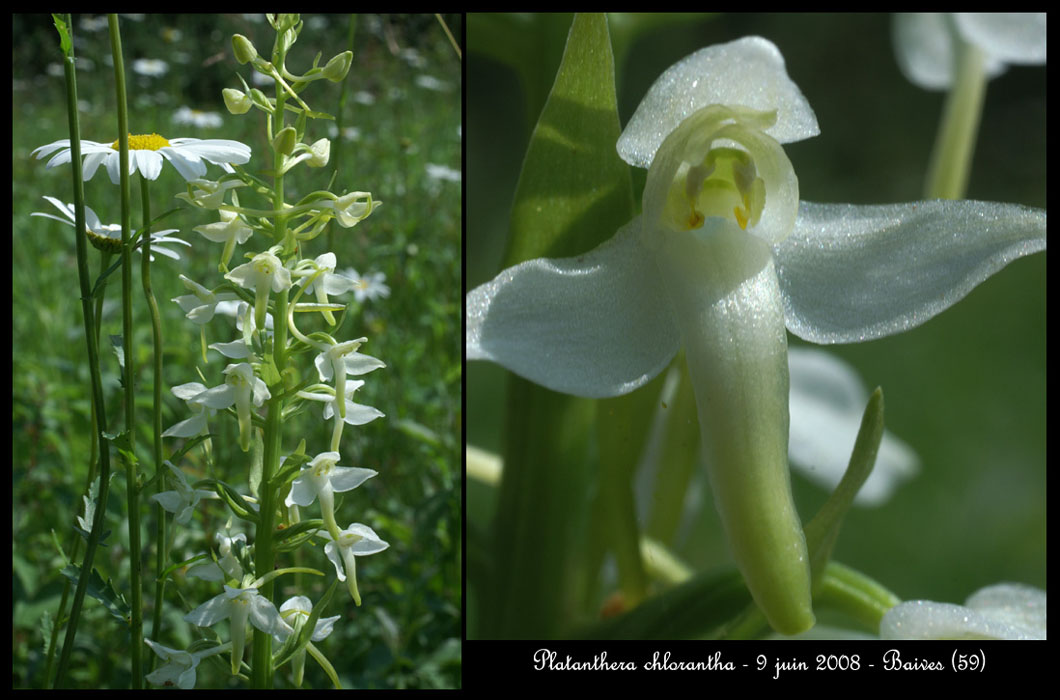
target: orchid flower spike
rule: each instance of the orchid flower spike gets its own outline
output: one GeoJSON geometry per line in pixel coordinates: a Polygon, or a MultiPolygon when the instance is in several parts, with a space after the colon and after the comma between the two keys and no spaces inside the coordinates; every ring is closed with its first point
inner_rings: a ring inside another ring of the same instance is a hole
{"type": "Polygon", "coordinates": [[[894,607],[884,615],[880,625],[880,637],[886,640],[909,639],[953,640],[962,639],[1041,640],[1047,639],[1046,610],[1046,591],[1022,584],[1003,583],[981,589],[968,598],[964,606],[920,600],[904,602],[894,607]]]}
{"type": "Polygon", "coordinates": [[[820,132],[813,110],[787,74],[781,52],[767,39],[751,37],[697,51],[665,71],[650,89],[617,142],[618,154],[630,164],[648,169],[641,213],[598,248],[576,258],[531,260],[508,269],[467,295],[466,358],[492,361],[553,390],[590,398],[627,394],[660,374],[683,344],[698,408],[703,447],[715,498],[731,548],[753,598],[776,630],[791,635],[811,627],[810,572],[803,530],[791,494],[788,466],[789,382],[786,331],[816,343],[861,342],[909,330],[943,311],[1013,259],[1045,249],[1046,212],[1016,205],[961,201],[936,201],[876,206],[800,203],[798,180],[781,144],[809,138],[820,132]]]}

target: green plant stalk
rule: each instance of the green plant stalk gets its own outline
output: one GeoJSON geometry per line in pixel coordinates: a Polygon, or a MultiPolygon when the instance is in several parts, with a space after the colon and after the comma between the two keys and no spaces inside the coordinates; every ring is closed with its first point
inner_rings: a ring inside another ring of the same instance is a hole
{"type": "MultiPolygon", "coordinates": [[[[341,84],[335,124],[340,144],[345,120],[345,108],[347,97],[348,74],[341,84]]],[[[353,52],[354,40],[357,17],[356,13],[351,13],[349,17],[347,44],[347,50],[353,52]]],[[[331,158],[332,170],[332,181],[336,179],[340,166],[342,148],[335,148],[331,158]]],[[[327,235],[327,250],[335,250],[334,241],[334,220],[328,222],[327,235]]]]}
{"type": "MultiPolygon", "coordinates": [[[[154,468],[157,476],[156,493],[165,491],[166,476],[163,461],[161,408],[162,404],[162,363],[163,341],[159,309],[152,289],[150,261],[151,257],[151,212],[148,178],[140,177],[143,221],[141,281],[152,325],[153,359],[153,420],[152,425],[154,468]]],[[[166,512],[157,501],[154,508],[156,521],[155,544],[156,561],[155,602],[152,620],[152,636],[157,638],[161,628],[162,602],[164,598],[165,580],[162,574],[168,559],[166,512]]],[[[157,665],[158,657],[154,656],[152,666],[157,665]]]]}
{"type": "MultiPolygon", "coordinates": [[[[92,571],[107,508],[110,475],[109,442],[95,431],[102,431],[106,424],[104,400],[99,365],[95,312],[93,308],[87,258],[88,247],[86,229],[83,180],[81,168],[80,136],[74,55],[71,41],[70,49],[64,57],[64,72],[66,81],[69,130],[71,145],[71,166],[75,216],[75,242],[82,308],[94,414],[97,418],[93,432],[94,443],[99,449],[99,468],[100,484],[97,505],[81,568],[81,572],[92,571]]],[[[70,657],[74,643],[89,576],[81,575],[78,580],[54,686],[58,688],[63,686],[70,657]]],[[[54,625],[45,675],[45,684],[50,677],[57,637],[61,625],[66,592],[64,588],[64,596],[54,625]]],[[[66,27],[70,28],[71,20],[70,15],[66,15],[66,27]]]]}
{"type": "Polygon", "coordinates": [[[128,121],[125,78],[120,34],[117,14],[108,15],[115,77],[118,118],[121,201],[122,251],[122,284],[125,435],[126,444],[123,454],[126,469],[128,518],[129,524],[130,592],[131,617],[130,621],[131,647],[130,652],[132,689],[141,689],[143,684],[142,659],[143,633],[139,488],[135,448],[135,408],[132,303],[132,261],[130,184],[129,180],[128,121]]]}
{"type": "Polygon", "coordinates": [[[927,198],[962,199],[966,191],[986,87],[985,57],[982,51],[970,43],[957,39],[955,62],[956,76],[947,98],[931,158],[926,183],[926,194],[927,198]]]}
{"type": "MultiPolygon", "coordinates": [[[[260,517],[255,539],[255,566],[259,576],[272,571],[275,563],[275,553],[272,540],[277,506],[272,478],[279,468],[283,382],[282,373],[286,365],[286,324],[278,320],[274,325],[272,349],[274,366],[281,374],[280,382],[268,388],[272,397],[267,404],[267,413],[264,430],[264,451],[262,463],[260,517]]],[[[255,627],[253,636],[252,683],[253,688],[271,688],[272,684],[271,636],[255,627]]],[[[273,208],[281,212],[284,202],[284,178],[281,165],[285,156],[274,147],[273,156],[274,171],[273,208]]],[[[275,219],[275,238],[282,243],[284,259],[295,250],[294,240],[287,234],[287,217],[279,214],[275,219]]],[[[274,119],[276,134],[284,128],[284,107],[286,96],[277,79],[274,119]]],[[[274,319],[287,319],[287,290],[274,295],[274,319]]],[[[274,587],[271,579],[259,589],[260,594],[273,601],[274,587]]],[[[283,55],[278,62],[283,66],[283,55]]],[[[274,134],[269,133],[271,143],[274,134]]]]}

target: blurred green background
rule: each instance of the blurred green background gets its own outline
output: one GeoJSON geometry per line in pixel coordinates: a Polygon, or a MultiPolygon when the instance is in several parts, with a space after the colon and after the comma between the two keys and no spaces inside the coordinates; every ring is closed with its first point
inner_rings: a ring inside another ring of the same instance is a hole
{"type": "MultiPolygon", "coordinates": [[[[834,556],[890,587],[899,597],[961,602],[979,587],[1006,580],[1046,586],[1046,254],[1017,260],[938,317],[908,333],[867,343],[827,347],[855,367],[868,387],[883,386],[888,428],[917,450],[922,472],[879,509],[857,508],[847,516],[834,556]]],[[[817,138],[784,146],[799,177],[801,197],[810,201],[873,204],[918,200],[945,96],[907,83],[897,67],[891,42],[891,17],[873,14],[755,14],[708,16],[610,15],[620,116],[625,125],[648,87],[665,68],[699,48],[757,34],[778,45],[791,76],[815,110],[822,132],[817,138]]],[[[468,18],[467,108],[467,288],[490,280],[499,270],[517,178],[533,125],[552,84],[570,25],[570,15],[518,16],[468,18]]],[[[988,85],[967,197],[1045,207],[1046,69],[1014,66],[988,85]]],[[[478,361],[467,367],[468,443],[493,451],[500,449],[505,371],[478,361]]],[[[701,493],[695,519],[683,532],[676,552],[699,570],[730,562],[709,494],[701,493]]],[[[468,520],[487,531],[494,514],[494,491],[476,482],[468,483],[468,520]]],[[[792,482],[800,514],[808,519],[827,495],[796,473],[792,482]]],[[[644,171],[634,169],[635,193],[643,186],[644,171]]]]}
{"type": "MultiPolygon", "coordinates": [[[[345,687],[454,687],[460,684],[462,475],[461,468],[461,62],[437,19],[431,15],[360,15],[356,19],[342,122],[311,121],[305,141],[332,138],[331,165],[315,171],[299,166],[286,177],[287,201],[326,187],[336,162],[340,169],[332,191],[368,190],[385,204],[354,229],[336,229],[304,246],[310,258],[332,249],[342,270],[385,274],[390,296],[355,304],[336,338],[369,337],[362,351],[386,361],[387,367],[368,376],[357,401],[381,409],[387,418],[343,432],[342,464],[375,468],[380,474],[338,505],[338,518],[369,523],[390,546],[386,553],[361,561],[360,586],[365,606],[355,609],[342,587],[324,615],[342,615],[331,637],[318,645],[333,663],[345,687]]],[[[69,549],[74,515],[79,511],[89,455],[89,397],[72,228],[29,213],[55,212],[42,195],[72,201],[69,170],[30,158],[31,149],[68,137],[65,92],[57,33],[48,14],[13,16],[13,233],[12,250],[13,406],[13,686],[39,686],[43,681],[42,614],[58,609],[62,562],[51,535],[69,549]]],[[[262,15],[180,15],[121,15],[132,133],[234,139],[252,146],[251,173],[268,167],[263,114],[256,110],[238,118],[226,112],[220,90],[240,86],[236,72],[253,85],[251,68],[237,65],[230,50],[232,33],[246,34],[267,57],[275,34],[262,15]],[[178,124],[178,112],[214,113],[200,126],[178,124]],[[136,72],[136,59],[152,59],[154,72],[136,72]]],[[[198,333],[171,298],[187,293],[177,274],[215,286],[220,248],[191,230],[216,218],[172,199],[185,185],[168,165],[151,187],[154,214],[179,206],[181,210],[162,223],[195,245],[178,263],[162,257],[153,265],[153,285],[161,310],[165,342],[164,428],[188,417],[186,406],[167,387],[198,379],[195,369],[202,366],[208,385],[220,383],[225,360],[213,352],[203,368],[198,333]]],[[[106,19],[102,15],[73,15],[82,138],[103,142],[116,139],[113,75],[106,19]]],[[[87,599],[71,664],[73,683],[82,687],[128,687],[128,633],[95,602],[87,599]]],[[[350,15],[303,15],[305,26],[286,63],[290,71],[305,72],[319,50],[322,63],[350,47],[350,15]]],[[[124,476],[119,464],[111,486],[108,546],[97,553],[96,564],[128,596],[124,476]]],[[[120,275],[113,276],[104,308],[101,359],[111,427],[122,421],[116,362],[106,336],[120,334],[120,275]]],[[[134,279],[140,424],[149,423],[151,346],[135,257],[134,279]]],[[[215,419],[218,476],[246,491],[246,458],[234,445],[235,422],[215,419]]],[[[214,500],[177,541],[175,552],[183,558],[204,551],[229,514],[214,500]]],[[[315,406],[287,423],[282,448],[289,453],[303,436],[311,453],[329,442],[331,429],[315,406]]],[[[302,562],[328,574],[319,581],[280,579],[283,594],[319,598],[334,572],[320,547],[304,547],[302,562]]],[[[107,224],[121,220],[118,190],[101,169],[86,186],[86,201],[107,224]]],[[[192,638],[179,599],[169,586],[163,644],[182,649],[192,638]]],[[[301,94],[313,109],[338,115],[341,85],[319,80],[301,94]]],[[[199,688],[232,685],[223,655],[199,666],[199,688]]],[[[215,594],[210,586],[177,575],[190,607],[215,594]]],[[[229,340],[231,320],[211,321],[208,342],[229,340]]],[[[207,475],[197,449],[182,465],[194,479],[207,475]]],[[[310,660],[305,686],[329,687],[328,680],[310,660]]],[[[231,265],[268,244],[260,235],[240,248],[231,265]]],[[[145,473],[153,474],[146,430],[139,439],[145,473]]],[[[461,15],[444,16],[458,39],[463,29],[461,15]]],[[[133,183],[133,224],[140,222],[138,185],[133,183]]],[[[154,527],[144,508],[145,545],[154,527]]],[[[145,603],[154,598],[151,584],[145,586],[145,603]]],[[[167,456],[178,441],[166,439],[167,456]]]]}

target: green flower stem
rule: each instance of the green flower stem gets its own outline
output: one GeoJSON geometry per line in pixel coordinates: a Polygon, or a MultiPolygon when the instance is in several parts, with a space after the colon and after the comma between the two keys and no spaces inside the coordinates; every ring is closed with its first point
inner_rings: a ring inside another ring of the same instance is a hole
{"type": "Polygon", "coordinates": [[[142,656],[143,640],[140,521],[139,492],[140,488],[135,450],[135,365],[132,344],[133,329],[132,310],[132,251],[131,230],[127,101],[121,39],[117,15],[111,13],[108,17],[114,67],[118,118],[121,201],[122,251],[122,301],[124,370],[123,375],[125,421],[125,445],[122,451],[126,470],[130,568],[131,606],[130,632],[132,641],[130,652],[132,689],[141,689],[143,685],[142,656]]]}
{"type": "Polygon", "coordinates": [[[966,190],[986,87],[985,56],[981,49],[956,37],[955,78],[947,98],[930,162],[926,184],[926,196],[930,198],[963,199],[966,190]]]}
{"type": "MultiPolygon", "coordinates": [[[[149,180],[140,176],[143,222],[141,280],[152,326],[153,354],[153,421],[152,426],[154,467],[157,477],[156,494],[166,490],[166,476],[163,461],[162,436],[162,361],[163,345],[162,330],[158,305],[152,290],[151,273],[151,215],[149,189],[149,180]]],[[[155,601],[152,622],[152,637],[157,638],[161,628],[162,602],[164,598],[165,580],[162,574],[168,557],[166,512],[157,501],[155,507],[156,528],[155,537],[156,568],[155,601]]],[[[157,665],[158,657],[153,656],[153,665],[157,665]]]]}
{"type": "MultiPolygon", "coordinates": [[[[107,423],[99,364],[96,315],[92,304],[91,287],[87,261],[88,249],[86,229],[83,180],[81,168],[80,139],[76,77],[72,39],[67,32],[72,23],[68,13],[60,33],[64,39],[64,70],[66,82],[69,131],[71,144],[72,176],[75,216],[75,243],[87,356],[91,386],[93,412],[96,418],[93,430],[93,445],[99,449],[99,471],[100,483],[97,506],[81,567],[81,572],[92,571],[107,508],[110,476],[109,442],[99,434],[107,423]]],[[[76,588],[54,686],[58,688],[63,687],[70,656],[74,643],[89,576],[81,574],[76,588]]],[[[68,589],[64,589],[64,594],[54,625],[45,676],[46,683],[50,677],[57,637],[61,624],[68,589]]]]}
{"type": "MultiPolygon", "coordinates": [[[[345,123],[345,109],[347,98],[347,89],[348,81],[344,78],[341,83],[337,112],[335,116],[335,125],[339,140],[341,143],[343,130],[345,123]]],[[[357,20],[357,14],[352,12],[349,16],[347,43],[346,49],[352,52],[354,47],[354,38],[357,20]]],[[[331,155],[332,177],[332,182],[336,180],[340,167],[341,155],[344,149],[336,147],[331,155]]],[[[327,250],[335,251],[334,238],[334,226],[330,220],[327,225],[327,250]]]]}
{"type": "MultiPolygon", "coordinates": [[[[825,568],[819,587],[814,596],[815,607],[832,609],[843,613],[874,632],[878,632],[879,624],[884,614],[892,607],[902,601],[891,592],[871,578],[851,568],[834,561],[829,561],[825,568]]],[[[725,628],[724,639],[754,639],[770,633],[769,625],[761,611],[756,606],[750,606],[725,628]]]]}
{"type": "Polygon", "coordinates": [[[817,595],[818,602],[825,606],[840,610],[866,627],[874,633],[878,633],[880,621],[885,613],[902,600],[871,578],[842,564],[832,561],[826,566],[821,588],[817,595]]]}
{"type": "MultiPolygon", "coordinates": [[[[258,524],[255,543],[255,566],[258,573],[273,571],[275,554],[272,538],[274,533],[278,499],[272,479],[278,470],[281,447],[281,432],[284,385],[282,373],[286,365],[287,324],[281,321],[287,317],[288,290],[274,294],[274,333],[272,345],[273,362],[282,378],[268,389],[272,397],[267,403],[267,413],[264,430],[264,448],[261,483],[260,523],[258,524]]],[[[272,688],[271,635],[255,628],[253,638],[252,686],[256,688],[272,688]]],[[[274,148],[273,159],[275,172],[273,191],[273,207],[276,212],[284,211],[284,177],[281,171],[283,155],[274,148]]],[[[275,238],[283,243],[283,256],[287,257],[295,251],[294,240],[287,235],[287,214],[276,214],[274,221],[275,238]]],[[[276,105],[273,117],[276,133],[284,128],[284,109],[285,95],[281,87],[282,80],[276,75],[276,105]]],[[[274,592],[273,581],[268,581],[259,590],[261,595],[272,601],[274,592]]],[[[264,334],[264,323],[259,326],[264,334]]],[[[282,54],[279,63],[284,63],[282,54]]],[[[270,133],[270,143],[274,134],[270,133]]]]}
{"type": "Polygon", "coordinates": [[[688,377],[688,371],[683,352],[679,351],[677,360],[673,363],[670,373],[676,376],[677,387],[664,409],[667,414],[653,497],[651,503],[651,511],[646,529],[647,534],[663,543],[673,543],[679,526],[687,496],[688,487],[698,462],[699,433],[694,393],[688,377]]]}

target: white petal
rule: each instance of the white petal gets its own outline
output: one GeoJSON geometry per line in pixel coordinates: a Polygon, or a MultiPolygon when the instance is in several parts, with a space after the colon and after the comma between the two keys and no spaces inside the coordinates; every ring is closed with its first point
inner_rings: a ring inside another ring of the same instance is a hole
{"type": "Polygon", "coordinates": [[[355,489],[367,480],[377,475],[376,471],[370,469],[345,467],[333,467],[330,477],[332,488],[335,492],[345,492],[355,489]]]}
{"type": "Polygon", "coordinates": [[[236,388],[228,384],[223,384],[213,387],[195,397],[194,401],[210,408],[219,409],[227,408],[235,403],[237,398],[236,388]]]}
{"type": "Polygon", "coordinates": [[[202,177],[206,172],[206,167],[194,153],[185,153],[172,148],[164,148],[159,151],[175,168],[185,180],[190,181],[202,177]]]}
{"type": "Polygon", "coordinates": [[[966,39],[983,49],[991,56],[1006,63],[1023,64],[1045,64],[1047,59],[1047,36],[1046,13],[955,13],[955,22],[961,33],[966,39]]]}
{"type": "Polygon", "coordinates": [[[230,611],[230,597],[227,593],[228,587],[226,586],[226,592],[219,595],[209,600],[184,616],[185,620],[201,627],[207,627],[229,617],[230,611]]]}
{"type": "MultiPolygon", "coordinates": [[[[854,370],[834,355],[820,350],[790,347],[788,355],[790,371],[790,419],[789,456],[793,466],[809,478],[831,491],[840,481],[847,467],[868,398],[868,394],[854,370]]],[[[885,430],[873,471],[857,494],[855,503],[865,506],[880,505],[888,499],[898,484],[916,473],[918,464],[916,454],[904,443],[885,430]]]]}
{"type": "Polygon", "coordinates": [[[1040,634],[1041,639],[1046,639],[1046,592],[1040,589],[1022,584],[1002,583],[981,589],[967,599],[966,606],[998,621],[1014,627],[1024,628],[1030,634],[1040,634]]]}
{"type": "Polygon", "coordinates": [[[730,43],[712,46],[699,50],[670,67],[652,85],[620,137],[617,146],[619,154],[626,162],[639,167],[649,167],[656,151],[666,136],[691,114],[711,104],[738,105],[761,111],[778,110],[777,123],[765,132],[781,143],[797,141],[817,135],[819,130],[815,114],[800,90],[788,76],[782,55],[774,44],[760,37],[747,37],[730,43]]]}
{"type": "Polygon", "coordinates": [[[491,281],[467,294],[467,360],[491,360],[530,380],[553,390],[586,397],[605,397],[628,393],[649,381],[668,364],[678,349],[679,338],[652,255],[637,240],[640,224],[639,217],[620,229],[613,238],[582,256],[564,259],[535,259],[507,269],[491,281]]]}
{"type": "MultiPolygon", "coordinates": [[[[953,18],[943,13],[896,13],[892,20],[892,36],[898,65],[906,79],[924,89],[935,90],[947,89],[954,79],[955,28],[952,24],[953,18]]],[[[984,69],[988,77],[993,77],[1005,71],[1005,65],[988,54],[984,56],[984,69]]]]}
{"type": "Polygon", "coordinates": [[[147,150],[130,150],[130,160],[134,163],[134,167],[148,180],[153,180],[157,179],[161,171],[162,165],[162,158],[157,151],[147,150]]]}
{"type": "Polygon", "coordinates": [[[956,303],[971,290],[1013,260],[1046,249],[1046,211],[1017,205],[985,202],[933,200],[903,204],[868,206],[801,203],[794,233],[774,247],[788,330],[802,338],[818,344],[860,342],[895,334],[920,325],[956,303]]]}
{"type": "Polygon", "coordinates": [[[879,635],[884,639],[996,639],[1015,640],[1046,639],[1046,595],[1044,591],[1015,584],[1002,584],[984,589],[970,597],[967,606],[920,600],[901,603],[886,613],[881,622],[879,635]]]}

